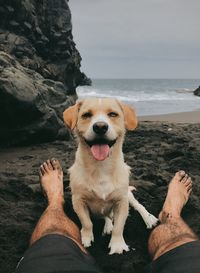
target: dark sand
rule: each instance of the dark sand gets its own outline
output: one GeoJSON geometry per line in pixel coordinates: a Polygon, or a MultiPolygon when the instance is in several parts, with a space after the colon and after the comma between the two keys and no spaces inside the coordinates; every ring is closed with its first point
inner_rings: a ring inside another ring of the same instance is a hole
{"type": "MultiPolygon", "coordinates": [[[[192,176],[194,185],[193,193],[183,212],[184,218],[199,236],[200,233],[200,124],[175,124],[155,122],[141,122],[136,130],[132,133],[128,133],[124,146],[124,150],[126,162],[132,167],[131,183],[135,184],[138,190],[135,195],[147,208],[148,210],[157,215],[161,208],[166,194],[168,182],[177,170],[184,169],[192,176]]],[[[75,146],[74,142],[58,142],[41,144],[28,147],[13,148],[0,151],[0,226],[0,273],[12,273],[19,259],[28,246],[28,242],[35,225],[45,207],[46,203],[44,198],[40,191],[38,180],[38,168],[43,161],[51,157],[57,157],[62,163],[65,176],[65,186],[68,186],[68,180],[67,169],[73,162],[75,150],[75,146]]],[[[109,236],[102,238],[101,234],[102,230],[102,220],[96,220],[94,225],[95,233],[95,242],[92,248],[89,249],[92,255],[96,258],[97,262],[104,271],[108,273],[129,273],[140,272],[145,265],[150,261],[147,251],[147,243],[149,232],[146,228],[140,216],[132,209],[130,209],[130,214],[125,227],[124,236],[132,251],[121,255],[108,256],[108,248],[109,236]]],[[[71,208],[70,196],[66,187],[66,211],[78,224],[78,221],[71,208]]]]}

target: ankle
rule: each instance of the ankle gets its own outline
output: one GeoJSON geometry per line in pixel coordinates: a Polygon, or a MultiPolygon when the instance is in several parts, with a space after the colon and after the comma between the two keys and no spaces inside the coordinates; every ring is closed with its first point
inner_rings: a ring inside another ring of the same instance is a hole
{"type": "Polygon", "coordinates": [[[175,211],[165,210],[163,208],[159,215],[159,219],[161,223],[171,222],[170,221],[172,220],[181,218],[181,216],[179,212],[177,211],[175,211]]]}
{"type": "Polygon", "coordinates": [[[48,200],[48,208],[52,208],[63,209],[64,203],[64,197],[58,197],[60,198],[56,197],[58,198],[53,198],[50,200],[48,200]]]}

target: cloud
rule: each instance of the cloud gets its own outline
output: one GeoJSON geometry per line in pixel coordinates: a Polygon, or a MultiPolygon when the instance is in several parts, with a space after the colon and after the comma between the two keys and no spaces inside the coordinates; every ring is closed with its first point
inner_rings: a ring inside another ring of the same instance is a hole
{"type": "Polygon", "coordinates": [[[170,77],[199,77],[200,65],[199,49],[200,47],[200,37],[199,32],[200,18],[199,14],[200,6],[200,0],[122,0],[71,0],[69,3],[72,11],[73,25],[73,31],[77,46],[83,58],[83,69],[89,75],[93,77],[118,77],[120,73],[122,77],[160,77],[170,77]],[[136,64],[139,68],[133,76],[133,68],[136,64]],[[121,66],[121,72],[118,70],[121,66]]]}

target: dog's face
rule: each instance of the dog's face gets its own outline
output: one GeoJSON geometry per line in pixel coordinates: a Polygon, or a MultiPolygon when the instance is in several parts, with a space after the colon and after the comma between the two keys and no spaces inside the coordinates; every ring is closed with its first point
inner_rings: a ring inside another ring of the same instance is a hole
{"type": "Polygon", "coordinates": [[[65,123],[72,129],[76,128],[76,131],[78,135],[85,143],[91,151],[92,154],[96,160],[103,160],[107,158],[110,152],[110,151],[117,141],[119,139],[123,137],[125,132],[125,128],[130,130],[134,130],[137,125],[137,121],[134,110],[128,106],[122,103],[115,99],[109,98],[89,98],[91,99],[86,99],[69,108],[65,111],[63,115],[65,123]]]}

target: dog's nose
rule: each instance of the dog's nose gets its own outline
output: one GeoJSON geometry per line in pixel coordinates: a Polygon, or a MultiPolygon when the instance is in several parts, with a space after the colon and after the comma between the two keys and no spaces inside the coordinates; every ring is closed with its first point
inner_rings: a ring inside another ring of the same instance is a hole
{"type": "Polygon", "coordinates": [[[108,124],[104,122],[96,122],[93,126],[93,130],[96,134],[101,135],[103,135],[107,132],[108,128],[108,124]]]}

